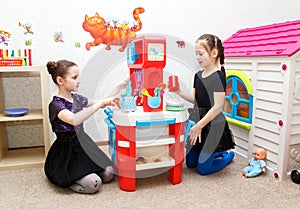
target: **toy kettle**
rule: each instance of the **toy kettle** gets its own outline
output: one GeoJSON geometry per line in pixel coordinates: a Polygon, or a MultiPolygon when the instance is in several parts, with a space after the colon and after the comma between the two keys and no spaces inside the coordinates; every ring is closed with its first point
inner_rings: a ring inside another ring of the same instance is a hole
{"type": "Polygon", "coordinates": [[[122,98],[121,96],[120,102],[121,110],[124,112],[135,111],[136,109],[136,104],[137,96],[133,97],[134,96],[123,96],[122,98]]]}

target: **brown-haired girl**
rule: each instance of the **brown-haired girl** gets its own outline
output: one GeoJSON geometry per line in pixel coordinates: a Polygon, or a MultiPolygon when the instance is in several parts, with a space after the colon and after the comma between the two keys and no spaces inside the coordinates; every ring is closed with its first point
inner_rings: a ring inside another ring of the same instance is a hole
{"type": "Polygon", "coordinates": [[[231,162],[234,157],[234,152],[227,152],[227,150],[234,148],[235,143],[234,143],[231,132],[222,110],[224,104],[226,85],[226,80],[224,64],[224,49],[221,41],[217,36],[210,34],[204,34],[197,39],[195,47],[195,51],[198,62],[203,69],[195,74],[192,94],[188,94],[179,90],[175,92],[184,99],[194,104],[193,110],[190,110],[190,119],[194,121],[195,125],[190,129],[189,136],[189,143],[187,143],[186,152],[186,163],[189,168],[197,167],[199,174],[205,175],[219,171],[231,162]]]}
{"type": "Polygon", "coordinates": [[[79,86],[79,68],[75,63],[67,60],[61,60],[56,62],[50,61],[46,64],[49,73],[52,77],[53,82],[58,86],[58,93],[53,98],[49,105],[49,117],[53,132],[56,134],[57,138],[52,145],[47,155],[44,168],[46,176],[54,184],[63,188],[68,187],[74,191],[80,193],[95,193],[99,191],[102,182],[110,182],[113,178],[113,173],[112,162],[107,156],[94,142],[84,130],[83,126],[83,122],[99,109],[111,104],[115,96],[121,89],[126,87],[127,81],[118,84],[108,96],[101,100],[97,101],[91,101],[79,94],[73,92],[77,91],[79,86]]]}

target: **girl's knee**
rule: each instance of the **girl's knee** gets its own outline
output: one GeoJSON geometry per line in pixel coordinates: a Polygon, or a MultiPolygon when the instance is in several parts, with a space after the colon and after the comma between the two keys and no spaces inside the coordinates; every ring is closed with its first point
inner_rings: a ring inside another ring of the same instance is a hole
{"type": "Polygon", "coordinates": [[[100,185],[101,187],[102,182],[101,178],[96,174],[94,173],[90,173],[92,174],[89,174],[80,179],[74,184],[70,187],[73,191],[80,193],[83,193],[90,194],[98,192],[100,189],[100,185]]]}
{"type": "Polygon", "coordinates": [[[198,173],[201,175],[207,175],[211,173],[211,167],[208,166],[207,163],[198,163],[197,168],[198,173]]]}
{"type": "Polygon", "coordinates": [[[104,183],[106,183],[112,181],[114,177],[114,171],[112,166],[108,166],[107,168],[106,166],[105,172],[104,170],[101,174],[101,177],[104,183]]]}
{"type": "Polygon", "coordinates": [[[186,158],[186,164],[188,168],[194,168],[196,167],[198,163],[199,153],[191,150],[187,153],[186,158]]]}
{"type": "Polygon", "coordinates": [[[186,158],[186,166],[189,168],[195,168],[197,165],[197,160],[193,160],[189,159],[186,158]]]}
{"type": "Polygon", "coordinates": [[[220,155],[223,157],[219,158],[214,158],[218,155],[212,155],[212,157],[209,157],[206,161],[202,162],[199,161],[197,166],[197,170],[199,174],[204,175],[206,175],[217,172],[224,168],[225,167],[233,160],[234,156],[234,152],[228,152],[230,153],[225,152],[220,155]]]}
{"type": "Polygon", "coordinates": [[[101,178],[96,174],[93,174],[89,180],[86,184],[85,187],[86,193],[95,193],[99,191],[101,186],[102,182],[101,178]]]}

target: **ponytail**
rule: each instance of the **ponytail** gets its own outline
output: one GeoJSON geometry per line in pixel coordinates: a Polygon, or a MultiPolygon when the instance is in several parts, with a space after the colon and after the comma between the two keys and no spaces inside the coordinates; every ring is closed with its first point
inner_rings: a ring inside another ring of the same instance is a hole
{"type": "Polygon", "coordinates": [[[221,53],[221,50],[220,53],[220,60],[221,70],[224,74],[226,79],[226,74],[224,64],[225,66],[225,62],[224,59],[225,61],[224,52],[224,48],[221,53]]]}
{"type": "Polygon", "coordinates": [[[224,48],[220,39],[216,37],[217,39],[217,49],[219,54],[219,58],[221,67],[221,70],[224,74],[226,79],[226,74],[224,64],[225,66],[225,59],[224,52],[224,48]]]}

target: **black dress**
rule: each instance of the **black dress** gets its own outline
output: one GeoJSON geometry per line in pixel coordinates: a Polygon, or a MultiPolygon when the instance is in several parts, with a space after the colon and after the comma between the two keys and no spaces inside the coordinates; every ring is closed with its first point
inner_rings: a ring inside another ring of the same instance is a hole
{"type": "MultiPolygon", "coordinates": [[[[209,76],[202,79],[202,71],[196,72],[194,79],[195,97],[195,101],[194,108],[189,110],[189,119],[197,123],[198,121],[202,119],[214,104],[214,92],[225,92],[226,88],[226,82],[224,73],[218,70],[209,76]]],[[[197,140],[196,145],[190,145],[190,143],[187,143],[187,151],[192,150],[197,152],[204,151],[207,153],[221,152],[226,150],[233,149],[235,145],[232,134],[225,117],[222,112],[213,119],[213,120],[202,129],[201,136],[201,143],[197,140]]]]}
{"type": "Polygon", "coordinates": [[[81,110],[86,106],[88,102],[87,98],[77,94],[72,94],[73,99],[73,103],[70,102],[60,97],[54,96],[52,101],[49,105],[49,116],[53,131],[56,134],[57,138],[52,145],[47,155],[44,167],[44,171],[50,182],[61,187],[69,187],[81,178],[91,173],[95,173],[99,175],[108,166],[112,165],[111,161],[103,151],[99,149],[90,136],[86,134],[83,128],[83,123],[75,127],[60,120],[57,116],[60,111],[64,109],[67,109],[75,113],[81,110]]]}

